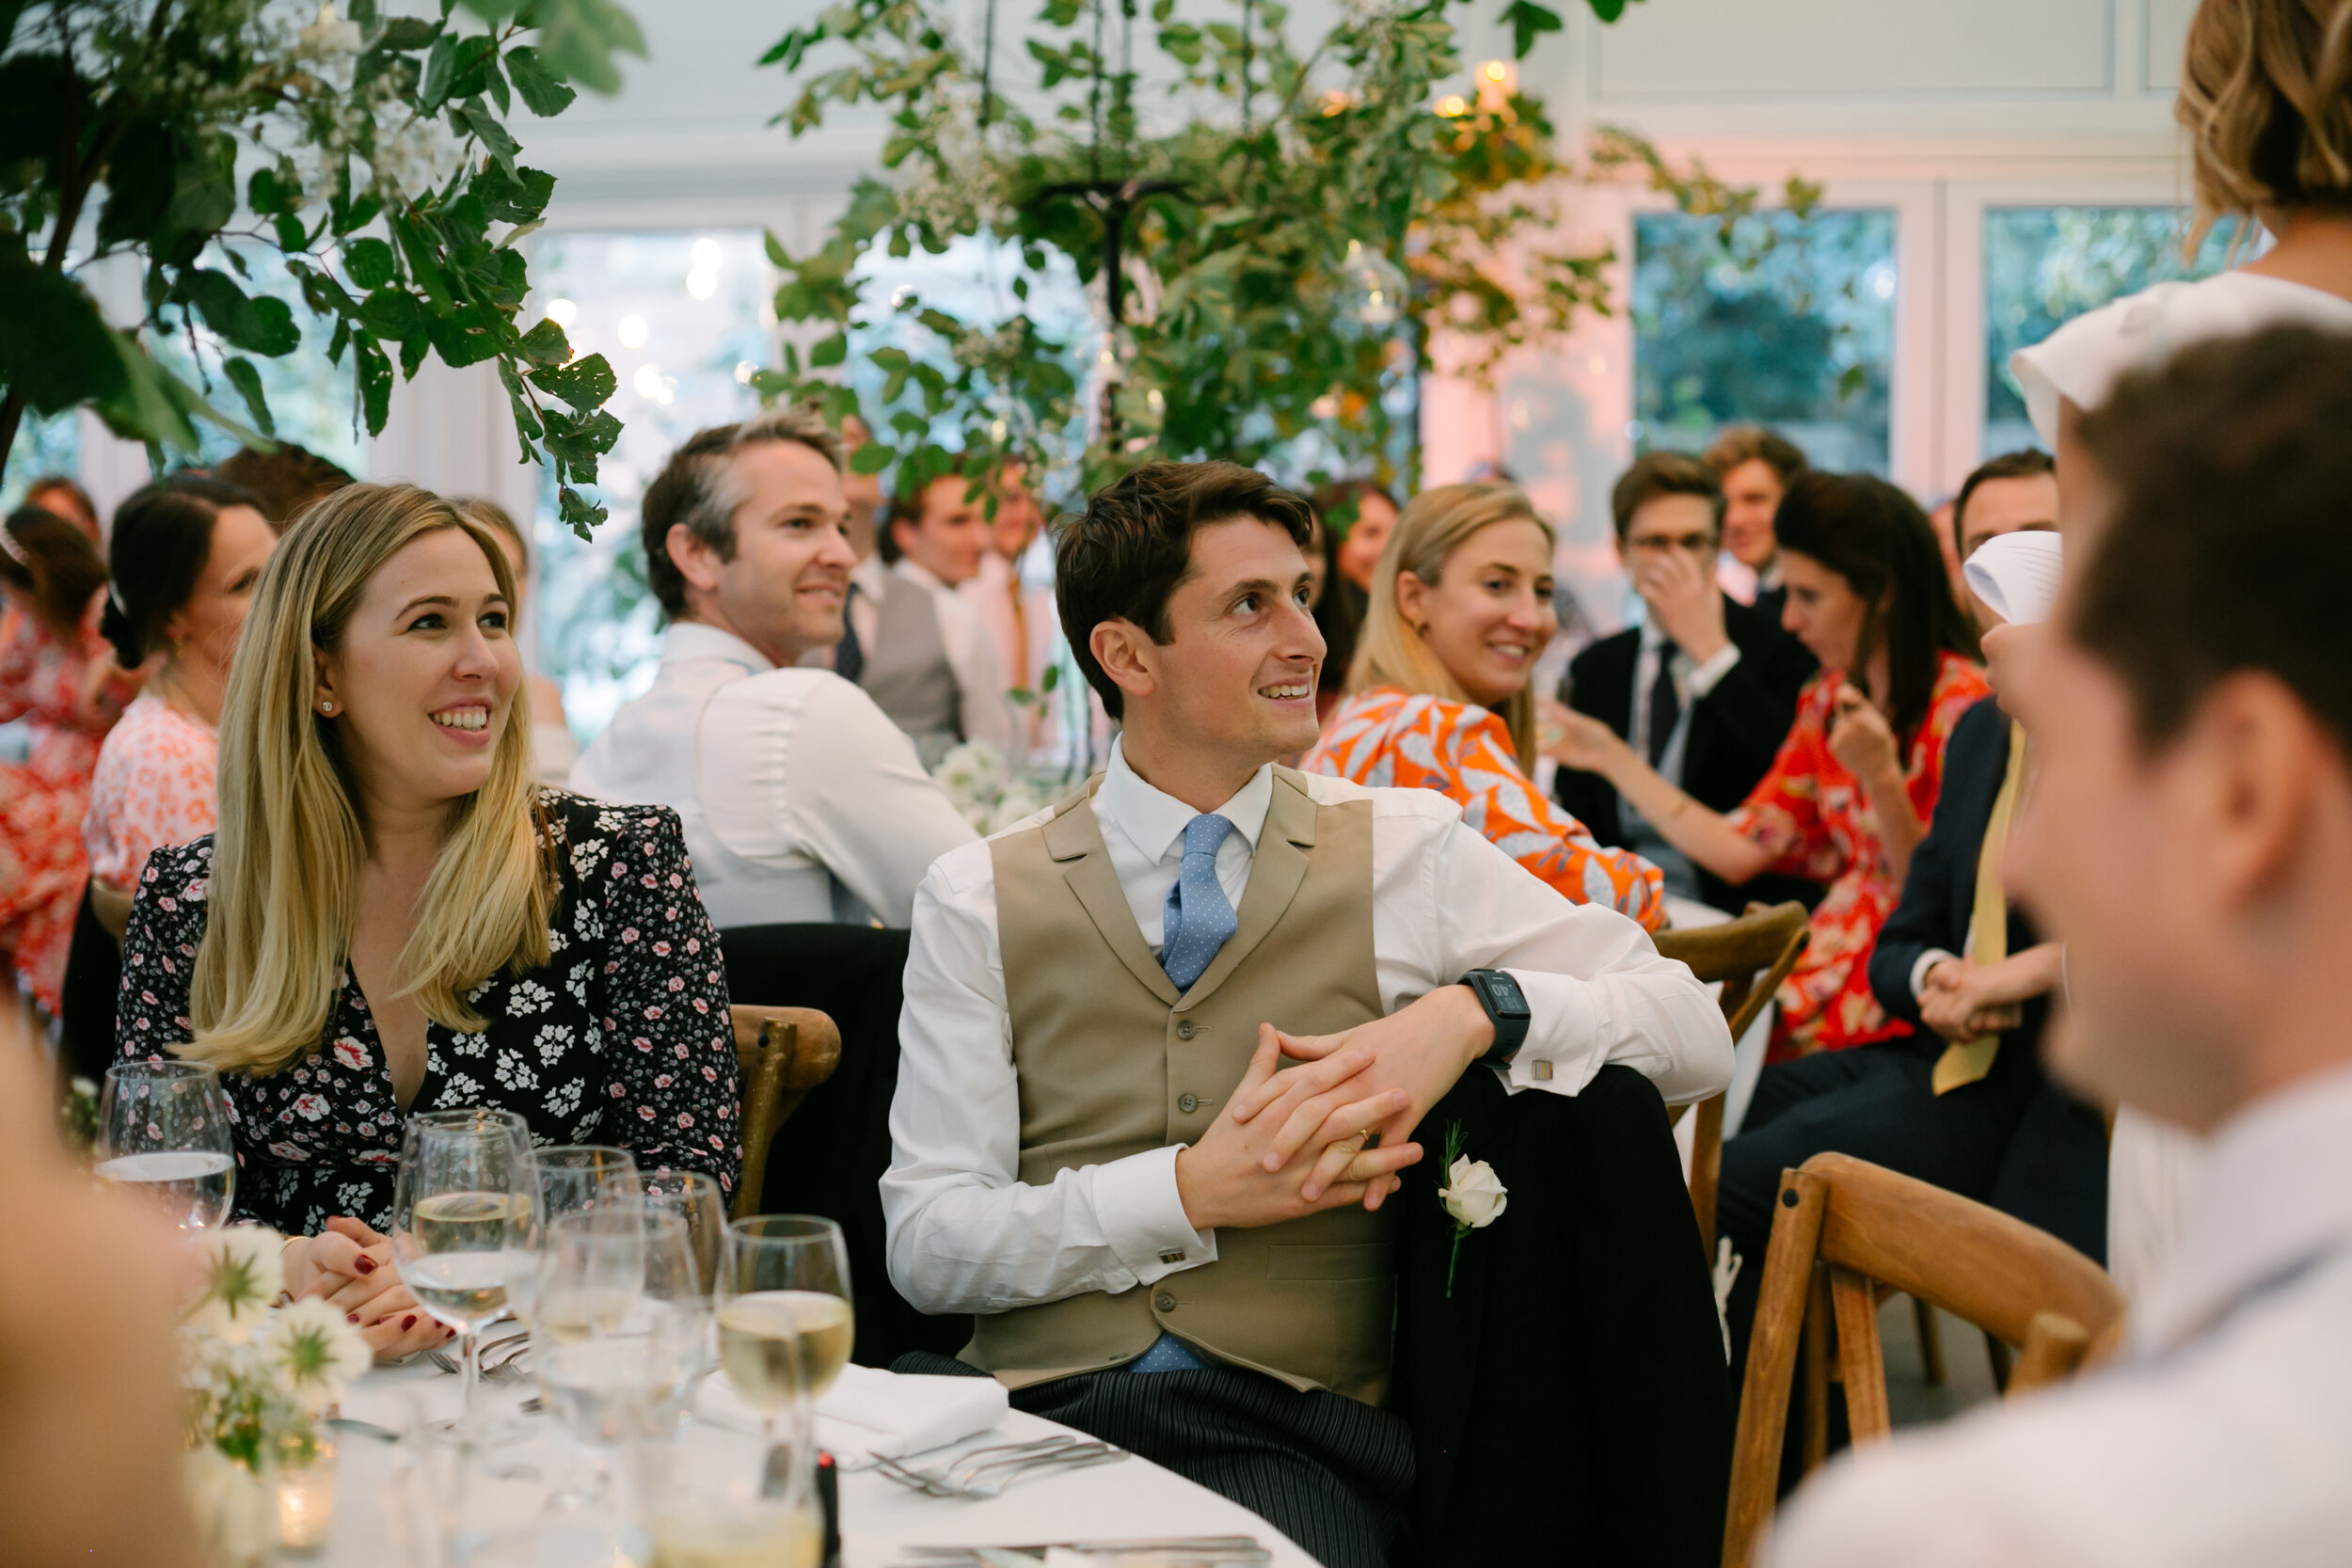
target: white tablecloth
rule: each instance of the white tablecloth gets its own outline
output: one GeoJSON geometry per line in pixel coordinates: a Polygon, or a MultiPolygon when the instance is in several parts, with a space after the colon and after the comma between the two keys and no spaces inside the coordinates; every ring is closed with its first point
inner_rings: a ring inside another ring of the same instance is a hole
{"type": "MultiPolygon", "coordinates": [[[[996,1545],[1178,1535],[1251,1536],[1268,1548],[1278,1568],[1316,1568],[1312,1559],[1256,1514],[1140,1458],[1023,1481],[994,1499],[969,1501],[926,1497],[869,1471],[841,1477],[844,1568],[890,1568],[902,1560],[897,1548],[917,1544],[996,1545]]],[[[318,1562],[325,1568],[406,1568],[398,1544],[403,1534],[389,1516],[395,1446],[345,1428],[335,1433],[341,1450],[335,1529],[318,1562]]],[[[343,1415],[403,1431],[419,1409],[434,1417],[455,1414],[459,1381],[419,1358],[406,1367],[373,1370],[350,1390],[343,1415]]],[[[495,1454],[499,1465],[534,1469],[549,1481],[577,1471],[580,1454],[551,1417],[519,1417],[520,1437],[495,1454]]],[[[677,1437],[692,1463],[758,1466],[759,1440],[689,1418],[677,1437]]],[[[527,1524],[545,1501],[542,1487],[506,1481],[488,1489],[503,1523],[527,1524]]],[[[998,1441],[1025,1441],[1069,1430],[1016,1410],[1005,1419],[998,1441]]],[[[527,1382],[484,1384],[484,1409],[509,1414],[533,1389],[527,1382]]]]}

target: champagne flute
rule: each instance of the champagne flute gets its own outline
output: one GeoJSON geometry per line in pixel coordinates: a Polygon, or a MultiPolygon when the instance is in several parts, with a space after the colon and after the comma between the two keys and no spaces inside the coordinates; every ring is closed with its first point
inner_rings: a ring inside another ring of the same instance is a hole
{"type": "MultiPolygon", "coordinates": [[[[641,1195],[640,1180],[634,1159],[628,1150],[610,1146],[561,1145],[537,1148],[532,1152],[544,1221],[550,1225],[562,1215],[589,1210],[613,1198],[632,1198],[641,1195]]],[[[535,1252],[542,1236],[531,1237],[532,1254],[518,1259],[509,1277],[508,1310],[527,1330],[532,1323],[534,1296],[542,1259],[535,1252]]]]}
{"type": "Polygon", "coordinates": [[[236,1174],[230,1113],[216,1069],[209,1064],[173,1059],[117,1063],[105,1071],[99,1107],[95,1174],[113,1184],[146,1194],[183,1232],[219,1227],[230,1212],[236,1174]]]}
{"type": "Polygon", "coordinates": [[[509,1280],[538,1232],[542,1212],[536,1166],[527,1136],[512,1113],[469,1109],[421,1113],[408,1118],[391,1212],[391,1251],[403,1282],[433,1319],[459,1331],[462,1339],[463,1403],[457,1430],[482,1436],[476,1418],[480,1330],[507,1311],[509,1280]]]}
{"type": "Polygon", "coordinates": [[[728,1226],[728,1257],[721,1276],[717,1318],[721,1367],[739,1397],[765,1418],[769,1447],[774,1449],[776,1418],[788,1409],[795,1414],[796,1464],[808,1464],[809,1406],[836,1380],[852,1346],[853,1322],[846,1243],[838,1223],[817,1216],[785,1215],[740,1219],[728,1226]]]}

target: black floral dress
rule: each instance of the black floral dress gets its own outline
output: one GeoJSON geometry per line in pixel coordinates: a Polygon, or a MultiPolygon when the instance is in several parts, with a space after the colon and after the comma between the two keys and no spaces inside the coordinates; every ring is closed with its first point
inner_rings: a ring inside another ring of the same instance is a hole
{"type": "MultiPolygon", "coordinates": [[[[462,1034],[427,1022],[428,1065],[411,1111],[490,1105],[521,1114],[539,1144],[601,1143],[630,1148],[643,1169],[666,1166],[709,1172],[731,1196],[740,1166],[737,1069],[725,982],[716,937],[694,887],[677,816],[665,807],[612,805],[546,788],[540,798],[563,870],[549,928],[550,962],[519,974],[504,969],[466,994],[487,1028],[462,1034]]],[[[294,1234],[317,1234],[330,1215],[352,1215],[381,1230],[388,1225],[405,1123],[367,1002],[347,967],[317,1048],[271,1076],[226,1075],[238,1162],[234,1214],[294,1234]]],[[[188,1016],[192,964],[205,927],[214,840],[155,850],[146,865],[125,934],[117,1039],[125,1059],[147,1059],[192,1037],[188,1016]]]]}

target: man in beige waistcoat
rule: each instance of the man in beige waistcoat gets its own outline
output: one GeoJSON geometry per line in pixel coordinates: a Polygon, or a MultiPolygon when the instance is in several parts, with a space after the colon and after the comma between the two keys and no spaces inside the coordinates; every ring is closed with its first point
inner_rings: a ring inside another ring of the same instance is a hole
{"type": "Polygon", "coordinates": [[[1384,1200],[1422,1151],[1413,1129],[1466,1070],[1499,1073],[1510,1090],[1575,1094],[1608,1062],[1635,1068],[1671,1102],[1702,1099],[1729,1082],[1732,1044],[1708,994],[1630,921],[1598,906],[1570,904],[1460,821],[1457,806],[1433,792],[1375,789],[1273,766],[1315,739],[1314,692],[1325,646],[1308,609],[1307,503],[1252,470],[1209,463],[1148,465],[1096,494],[1057,542],[1057,609],[1080,667],[1123,731],[1104,771],[1048,813],[936,862],[916,895],[890,1168],[882,1184],[893,1282],[919,1308],[977,1315],[961,1364],[1009,1383],[1020,1405],[1138,1451],[1261,1513],[1326,1564],[1378,1568],[1411,1478],[1411,1435],[1382,1404],[1391,1353],[1393,1261],[1384,1200]]]}

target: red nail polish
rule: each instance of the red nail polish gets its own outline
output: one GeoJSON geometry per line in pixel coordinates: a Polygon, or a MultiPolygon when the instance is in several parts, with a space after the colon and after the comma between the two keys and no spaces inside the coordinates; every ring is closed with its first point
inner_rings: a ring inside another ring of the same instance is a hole
{"type": "Polygon", "coordinates": [[[404,1331],[412,1328],[417,1320],[413,1313],[403,1318],[402,1326],[404,1331]]]}
{"type": "Polygon", "coordinates": [[[347,1322],[352,1324],[357,1325],[360,1321],[357,1313],[346,1313],[347,1322]]]}
{"type": "Polygon", "coordinates": [[[355,1271],[361,1275],[373,1274],[377,1266],[373,1260],[362,1254],[355,1259],[355,1271]]]}

